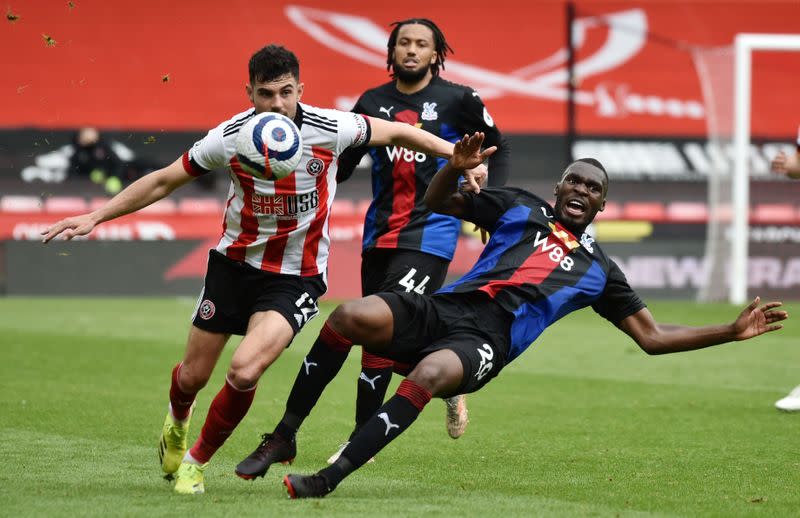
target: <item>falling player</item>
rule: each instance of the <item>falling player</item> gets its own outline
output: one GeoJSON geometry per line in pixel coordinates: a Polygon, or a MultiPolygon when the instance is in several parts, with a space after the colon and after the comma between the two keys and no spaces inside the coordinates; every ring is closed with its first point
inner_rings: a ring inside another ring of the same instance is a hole
{"type": "Polygon", "coordinates": [[[288,475],[283,480],[292,498],[321,497],[334,490],[340,482],[408,428],[432,398],[477,391],[528,348],[544,329],[570,312],[589,306],[627,334],[648,354],[661,354],[698,349],[735,340],[745,340],[780,328],[788,316],[777,301],[760,305],[758,297],[730,324],[693,327],[658,323],[628,283],[619,268],[584,230],[604,206],[609,180],[602,165],[594,159],[581,159],[569,165],[554,188],[555,207],[525,190],[514,188],[456,188],[453,181],[486,158],[493,148],[481,152],[482,133],[458,141],[452,158],[434,177],[424,197],[430,209],[464,219],[491,231],[491,239],[473,268],[464,277],[427,298],[396,292],[381,293],[340,305],[329,317],[309,354],[319,362],[306,381],[318,391],[307,394],[308,412],[339,369],[353,344],[360,344],[374,354],[410,364],[412,369],[397,391],[358,432],[336,462],[312,475],[288,475]]]}

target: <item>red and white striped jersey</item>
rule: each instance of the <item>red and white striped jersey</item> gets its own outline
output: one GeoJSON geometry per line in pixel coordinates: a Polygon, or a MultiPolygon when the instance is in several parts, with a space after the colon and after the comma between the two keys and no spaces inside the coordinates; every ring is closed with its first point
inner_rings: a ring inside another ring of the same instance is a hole
{"type": "Polygon", "coordinates": [[[231,179],[221,238],[215,249],[233,260],[241,261],[263,270],[290,275],[311,276],[326,272],[329,246],[328,220],[337,185],[336,176],[339,155],[345,148],[362,146],[370,140],[370,127],[367,119],[361,115],[329,109],[322,109],[299,103],[294,121],[300,130],[303,144],[303,155],[295,173],[276,181],[261,180],[243,171],[235,157],[235,143],[238,132],[245,122],[255,115],[254,108],[239,114],[217,126],[183,155],[183,167],[191,176],[205,174],[213,170],[227,169],[231,179]]]}

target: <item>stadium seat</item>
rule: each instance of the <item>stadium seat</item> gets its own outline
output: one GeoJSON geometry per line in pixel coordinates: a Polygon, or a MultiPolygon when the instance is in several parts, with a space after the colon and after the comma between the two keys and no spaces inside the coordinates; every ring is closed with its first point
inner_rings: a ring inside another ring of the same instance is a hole
{"type": "Polygon", "coordinates": [[[356,214],[356,205],[354,201],[347,199],[335,199],[332,205],[332,213],[338,216],[350,216],[356,214]]]}
{"type": "Polygon", "coordinates": [[[361,199],[356,204],[356,211],[361,217],[365,216],[368,209],[370,205],[372,200],[368,199],[361,199]]]}
{"type": "Polygon", "coordinates": [[[797,221],[796,216],[796,209],[792,204],[786,203],[765,203],[754,206],[751,211],[751,223],[762,224],[783,224],[788,225],[793,224],[797,221]]]}
{"type": "Polygon", "coordinates": [[[655,222],[660,222],[666,220],[666,210],[662,202],[628,202],[624,205],[623,212],[623,218],[627,220],[641,220],[655,222]]]}
{"type": "Polygon", "coordinates": [[[599,221],[608,221],[617,220],[622,218],[622,206],[619,202],[606,201],[605,209],[601,212],[597,213],[596,219],[599,221]]]}
{"type": "Polygon", "coordinates": [[[177,203],[173,199],[165,198],[155,202],[152,204],[139,210],[139,213],[144,214],[173,214],[177,212],[177,203]]]}
{"type": "Polygon", "coordinates": [[[106,204],[110,199],[105,197],[95,197],[90,200],[88,210],[92,211],[96,210],[106,204]]]}
{"type": "Polygon", "coordinates": [[[666,218],[668,222],[685,223],[703,223],[707,221],[708,215],[708,209],[706,203],[700,202],[688,202],[676,201],[668,204],[666,210],[666,218]]]}
{"type": "Polygon", "coordinates": [[[42,208],[42,204],[41,199],[37,196],[9,195],[5,195],[0,198],[0,212],[13,212],[17,213],[28,212],[41,212],[42,208]]]}
{"type": "Polygon", "coordinates": [[[177,203],[177,211],[183,214],[220,214],[223,210],[222,202],[215,198],[182,198],[177,203]]]}
{"type": "Polygon", "coordinates": [[[81,197],[72,197],[58,196],[47,198],[44,203],[44,210],[49,213],[70,214],[80,214],[88,211],[88,204],[85,198],[81,197]]]}

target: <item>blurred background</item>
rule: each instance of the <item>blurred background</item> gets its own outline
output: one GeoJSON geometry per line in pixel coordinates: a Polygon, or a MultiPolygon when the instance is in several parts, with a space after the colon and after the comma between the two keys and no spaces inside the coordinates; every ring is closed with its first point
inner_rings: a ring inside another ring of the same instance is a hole
{"type": "MultiPolygon", "coordinates": [[[[392,6],[365,0],[347,0],[292,3],[228,1],[122,2],[30,0],[8,4],[0,33],[4,74],[0,75],[0,294],[197,294],[202,286],[207,251],[219,238],[228,179],[223,172],[193,183],[141,212],[102,225],[86,240],[41,246],[38,233],[56,220],[98,206],[131,181],[174,160],[213,127],[246,108],[247,61],[253,52],[269,42],[281,43],[299,55],[306,104],[349,110],[362,91],[387,81],[386,44],[391,22],[410,17],[430,17],[441,27],[455,53],[448,57],[443,77],[476,88],[512,147],[512,183],[548,197],[564,166],[574,158],[592,156],[604,163],[611,179],[607,208],[593,230],[624,271],[633,287],[649,298],[709,298],[709,284],[728,282],[709,275],[714,263],[726,268],[725,246],[715,251],[708,225],[716,209],[729,205],[729,195],[709,201],[710,179],[729,179],[732,170],[733,42],[738,33],[796,33],[800,16],[798,0],[630,1],[565,1],[427,2],[411,0],[392,6]]],[[[786,299],[800,298],[800,184],[769,173],[769,161],[782,149],[794,153],[800,114],[800,52],[768,52],[753,53],[751,123],[752,142],[747,157],[751,193],[748,236],[723,231],[712,238],[723,243],[744,239],[750,243],[748,285],[750,293],[786,299]]],[[[341,188],[333,208],[329,299],[358,297],[361,225],[371,195],[368,163],[341,188]]],[[[449,273],[455,277],[466,271],[481,251],[481,242],[465,234],[449,273]]]]}

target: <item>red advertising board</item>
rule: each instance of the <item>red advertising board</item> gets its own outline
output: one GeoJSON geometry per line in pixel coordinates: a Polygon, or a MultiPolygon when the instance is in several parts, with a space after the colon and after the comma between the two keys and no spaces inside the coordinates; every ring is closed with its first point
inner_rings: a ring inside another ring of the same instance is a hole
{"type": "MultiPolygon", "coordinates": [[[[410,0],[397,5],[364,0],[300,2],[192,1],[165,2],[150,0],[123,3],[88,0],[73,3],[30,0],[8,7],[14,21],[4,20],[0,35],[4,73],[0,77],[0,127],[70,128],[85,125],[122,129],[173,130],[210,128],[247,105],[244,89],[249,54],[270,41],[285,44],[300,56],[306,102],[348,109],[361,92],[386,80],[385,48],[390,22],[412,16],[426,16],[438,21],[456,52],[447,59],[446,78],[477,87],[501,128],[509,132],[554,134],[565,131],[566,21],[565,1],[497,1],[488,8],[485,2],[410,0]]],[[[670,1],[575,1],[577,18],[573,26],[576,52],[577,122],[580,133],[600,135],[662,135],[705,136],[707,109],[701,85],[703,76],[723,101],[732,93],[732,57],[700,51],[708,47],[730,46],[737,32],[796,33],[800,7],[798,0],[670,1]]],[[[792,136],[800,110],[794,77],[800,66],[800,53],[766,53],[754,59],[753,106],[753,133],[766,138],[792,136]]]]}

